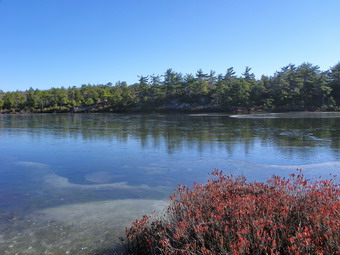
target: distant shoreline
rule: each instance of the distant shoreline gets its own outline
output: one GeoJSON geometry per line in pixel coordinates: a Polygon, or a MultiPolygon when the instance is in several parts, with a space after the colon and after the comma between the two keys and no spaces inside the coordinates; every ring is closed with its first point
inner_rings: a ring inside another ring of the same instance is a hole
{"type": "Polygon", "coordinates": [[[340,112],[340,109],[328,110],[323,110],[319,108],[294,108],[296,109],[288,108],[281,108],[270,111],[262,109],[257,109],[242,107],[229,107],[222,109],[223,108],[203,107],[195,107],[191,109],[171,108],[147,109],[133,109],[122,111],[114,111],[111,109],[102,109],[95,107],[85,107],[78,110],[70,109],[72,108],[66,109],[66,107],[61,109],[48,109],[40,111],[36,110],[32,111],[26,110],[1,110],[0,114],[56,114],[71,113],[75,114],[90,113],[106,113],[129,114],[151,114],[155,113],[172,114],[206,114],[213,113],[236,114],[245,114],[268,113],[283,113],[306,112],[340,112]]]}
{"type": "Polygon", "coordinates": [[[217,74],[213,71],[205,74],[201,69],[195,74],[185,74],[169,69],[162,75],[139,76],[139,82],[129,85],[124,81],[114,84],[110,83],[93,85],[89,84],[84,84],[79,87],[65,87],[42,90],[31,88],[25,91],[0,92],[0,113],[75,113],[105,112],[120,113],[193,113],[220,112],[236,114],[244,114],[258,112],[286,112],[309,111],[313,112],[332,111],[340,111],[340,62],[324,72],[318,67],[306,62],[298,66],[290,64],[282,68],[271,76],[261,76],[261,79],[256,79],[250,68],[246,67],[245,72],[241,76],[237,76],[233,68],[228,68],[225,74],[217,74]]]}

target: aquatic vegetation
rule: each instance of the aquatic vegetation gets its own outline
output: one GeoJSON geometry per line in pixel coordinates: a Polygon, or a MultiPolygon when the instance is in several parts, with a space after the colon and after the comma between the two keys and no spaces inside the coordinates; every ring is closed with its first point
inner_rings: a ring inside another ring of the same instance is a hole
{"type": "Polygon", "coordinates": [[[244,177],[235,177],[224,175],[221,171],[215,170],[206,184],[199,184],[195,183],[193,187],[179,185],[177,190],[170,197],[171,201],[163,217],[145,216],[133,222],[132,226],[126,229],[126,238],[125,243],[129,254],[338,254],[340,250],[340,192],[338,179],[334,178],[325,180],[320,178],[315,180],[307,180],[300,170],[295,174],[291,174],[289,178],[274,176],[265,183],[257,182],[248,183],[244,177]]]}

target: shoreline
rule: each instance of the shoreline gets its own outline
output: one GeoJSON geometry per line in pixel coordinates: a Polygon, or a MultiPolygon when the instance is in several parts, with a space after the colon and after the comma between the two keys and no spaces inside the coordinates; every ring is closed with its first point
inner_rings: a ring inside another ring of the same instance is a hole
{"type": "Polygon", "coordinates": [[[91,113],[102,113],[131,114],[208,114],[213,113],[236,114],[251,114],[262,113],[266,114],[273,113],[283,113],[306,112],[340,112],[340,109],[328,109],[324,110],[319,108],[312,107],[296,108],[283,108],[268,110],[258,108],[238,107],[227,107],[223,108],[219,107],[211,107],[197,106],[199,107],[187,108],[170,108],[146,109],[131,109],[119,111],[115,111],[111,109],[107,108],[102,108],[94,107],[88,108],[72,109],[71,107],[67,107],[59,109],[33,110],[17,110],[13,109],[9,110],[0,110],[0,114],[59,114],[70,113],[74,114],[91,113]]]}

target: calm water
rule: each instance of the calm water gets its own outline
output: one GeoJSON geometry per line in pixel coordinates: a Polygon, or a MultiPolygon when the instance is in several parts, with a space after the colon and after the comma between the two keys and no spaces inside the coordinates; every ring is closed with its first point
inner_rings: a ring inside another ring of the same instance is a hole
{"type": "Polygon", "coordinates": [[[250,180],[264,181],[273,174],[286,176],[297,168],[302,168],[308,177],[323,176],[327,177],[329,173],[340,174],[340,113],[297,113],[295,114],[273,114],[238,116],[208,115],[169,115],[63,114],[29,115],[0,115],[0,254],[106,254],[115,245],[125,226],[135,218],[155,210],[161,210],[166,204],[165,200],[178,184],[191,184],[195,181],[203,183],[214,168],[222,169],[225,173],[245,176],[250,180]]]}

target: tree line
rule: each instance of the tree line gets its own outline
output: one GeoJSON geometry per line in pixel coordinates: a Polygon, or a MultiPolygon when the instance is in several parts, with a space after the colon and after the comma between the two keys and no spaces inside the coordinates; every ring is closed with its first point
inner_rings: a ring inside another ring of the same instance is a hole
{"type": "Polygon", "coordinates": [[[58,88],[52,88],[47,90],[31,89],[24,91],[4,92],[0,91],[0,112],[65,112],[81,110],[90,111],[111,111],[116,112],[137,111],[174,110],[219,110],[226,111],[240,108],[271,111],[280,110],[299,110],[303,109],[322,110],[338,110],[340,106],[340,62],[327,70],[322,72],[319,67],[310,63],[304,63],[298,66],[291,64],[283,67],[272,76],[262,75],[260,79],[256,79],[250,68],[246,67],[241,76],[237,76],[233,68],[228,68],[224,74],[217,74],[213,71],[206,73],[200,69],[194,74],[184,74],[169,69],[162,75],[139,76],[139,82],[129,85],[123,81],[119,81],[114,84],[110,83],[93,85],[89,84],[80,87],[58,88]]]}

